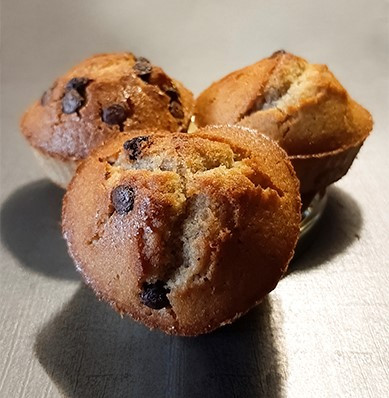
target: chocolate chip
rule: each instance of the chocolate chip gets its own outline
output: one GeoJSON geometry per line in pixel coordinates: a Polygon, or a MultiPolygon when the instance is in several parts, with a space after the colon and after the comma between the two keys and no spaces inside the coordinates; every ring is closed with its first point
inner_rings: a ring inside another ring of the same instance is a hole
{"type": "Polygon", "coordinates": [[[170,303],[167,297],[167,295],[170,291],[163,281],[157,281],[154,283],[144,283],[142,287],[142,291],[140,294],[140,299],[143,304],[153,309],[159,310],[163,308],[170,307],[170,303]]]}
{"type": "Polygon", "coordinates": [[[64,97],[62,99],[62,109],[64,113],[69,114],[76,112],[83,104],[84,100],[84,98],[74,89],[71,90],[65,93],[64,97]]]}
{"type": "Polygon", "coordinates": [[[73,77],[73,79],[71,79],[67,82],[65,87],[65,91],[76,90],[81,96],[85,97],[85,92],[86,86],[90,83],[90,79],[86,77],[73,77]]]}
{"type": "Polygon", "coordinates": [[[129,115],[129,109],[125,106],[121,104],[114,104],[102,109],[102,120],[106,123],[110,125],[116,125],[114,124],[122,125],[129,115]]]}
{"type": "Polygon", "coordinates": [[[158,68],[154,68],[149,80],[149,83],[158,87],[163,92],[172,100],[178,101],[179,95],[177,88],[175,86],[172,81],[163,71],[158,68]]]}
{"type": "Polygon", "coordinates": [[[124,185],[119,185],[112,190],[111,195],[111,201],[117,213],[122,215],[127,213],[133,209],[134,203],[135,194],[134,189],[128,186],[124,185]]]}
{"type": "Polygon", "coordinates": [[[90,80],[90,79],[83,77],[75,77],[68,81],[68,82],[65,87],[65,91],[69,91],[73,89],[80,93],[80,94],[84,94],[86,86],[89,84],[90,80]]]}
{"type": "Polygon", "coordinates": [[[142,56],[138,57],[136,57],[136,61],[138,62],[142,62],[149,63],[151,62],[146,58],[142,56]]]}
{"type": "Polygon", "coordinates": [[[143,145],[145,143],[149,140],[149,136],[140,136],[132,139],[128,140],[123,144],[123,148],[129,153],[129,158],[132,160],[136,160],[140,153],[143,145]]]}
{"type": "Polygon", "coordinates": [[[172,115],[176,118],[178,119],[182,119],[184,117],[184,113],[182,107],[182,105],[177,101],[171,101],[169,105],[169,110],[172,115]]]}
{"type": "Polygon", "coordinates": [[[162,87],[162,91],[163,91],[169,96],[172,101],[177,101],[178,103],[179,97],[179,93],[177,89],[172,85],[168,86],[164,86],[162,87]]]}
{"type": "Polygon", "coordinates": [[[149,78],[152,71],[152,66],[151,64],[146,58],[142,57],[138,57],[136,62],[133,67],[133,68],[137,75],[138,76],[143,80],[148,81],[149,78]]]}
{"type": "Polygon", "coordinates": [[[75,77],[68,81],[68,82],[65,86],[65,93],[62,99],[62,109],[64,113],[69,114],[75,112],[84,104],[85,100],[85,87],[89,84],[90,80],[84,77],[75,77]]]}

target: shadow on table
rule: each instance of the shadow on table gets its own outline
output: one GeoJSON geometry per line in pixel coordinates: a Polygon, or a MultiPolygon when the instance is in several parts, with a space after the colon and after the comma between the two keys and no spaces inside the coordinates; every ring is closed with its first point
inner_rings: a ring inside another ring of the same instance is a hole
{"type": "Polygon", "coordinates": [[[363,220],[361,212],[357,202],[349,194],[337,187],[330,187],[328,190],[328,200],[327,205],[321,218],[318,223],[310,233],[303,247],[299,247],[296,255],[289,267],[289,273],[305,271],[318,266],[328,261],[345,250],[356,240],[360,239],[360,232],[363,224],[363,220]]]}
{"type": "Polygon", "coordinates": [[[272,308],[276,303],[268,299],[240,320],[213,333],[195,338],[171,337],[157,331],[151,331],[127,318],[122,319],[104,303],[97,300],[89,289],[82,286],[59,314],[43,328],[36,338],[35,353],[47,373],[66,396],[77,397],[187,397],[281,397],[283,374],[286,374],[287,364],[280,361],[279,351],[282,347],[282,337],[275,337],[282,324],[282,311],[272,308]],[[277,328],[272,327],[272,318],[277,315],[277,328]]]}
{"type": "Polygon", "coordinates": [[[20,261],[22,265],[37,272],[56,278],[77,280],[79,277],[67,252],[66,244],[62,237],[60,224],[61,214],[61,202],[64,191],[53,184],[48,180],[40,180],[22,187],[9,196],[2,206],[0,215],[1,225],[1,238],[5,245],[20,261]]]}

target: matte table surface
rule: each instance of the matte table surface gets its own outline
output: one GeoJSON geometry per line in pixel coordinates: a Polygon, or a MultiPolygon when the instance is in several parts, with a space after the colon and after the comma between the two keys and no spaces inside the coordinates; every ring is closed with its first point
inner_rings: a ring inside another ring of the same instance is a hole
{"type": "Polygon", "coordinates": [[[389,117],[389,5],[387,0],[367,1],[227,1],[84,1],[4,0],[1,5],[1,179],[0,345],[0,397],[280,397],[388,397],[389,339],[389,272],[389,117]],[[62,191],[47,180],[18,131],[18,121],[24,109],[48,87],[54,79],[74,64],[92,53],[127,50],[147,57],[183,82],[197,94],[214,80],[233,70],[265,57],[281,47],[318,63],[327,63],[352,96],[372,112],[375,122],[374,130],[347,176],[329,189],[329,202],[309,248],[293,261],[286,276],[264,302],[242,319],[211,334],[195,338],[170,337],[156,331],[151,331],[129,319],[122,319],[84,287],[69,258],[59,228],[62,191]]]}

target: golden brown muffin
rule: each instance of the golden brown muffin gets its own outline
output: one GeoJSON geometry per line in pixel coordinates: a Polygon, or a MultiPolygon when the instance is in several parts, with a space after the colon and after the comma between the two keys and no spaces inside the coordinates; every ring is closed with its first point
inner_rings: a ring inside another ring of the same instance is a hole
{"type": "Polygon", "coordinates": [[[142,57],[136,58],[132,53],[97,54],[83,61],[53,83],[51,88],[44,93],[40,101],[36,101],[24,114],[21,121],[21,130],[46,168],[50,178],[65,188],[79,161],[87,156],[91,150],[119,132],[143,128],[156,128],[172,131],[186,131],[194,105],[193,94],[180,83],[167,76],[161,68],[154,66],[146,59],[142,57]]]}
{"type": "Polygon", "coordinates": [[[346,173],[364,141],[372,128],[372,118],[368,111],[354,101],[325,65],[309,64],[306,60],[280,50],[270,57],[232,73],[214,83],[198,97],[195,110],[196,124],[200,126],[216,124],[236,124],[256,129],[277,141],[288,154],[300,180],[301,192],[305,194],[319,191],[340,178],[346,173]]]}
{"type": "Polygon", "coordinates": [[[237,127],[208,127],[191,134],[145,131],[117,136],[98,149],[80,165],[65,195],[62,214],[63,232],[71,255],[87,283],[93,288],[97,295],[107,301],[121,314],[128,314],[152,328],[159,328],[169,334],[194,335],[208,332],[239,317],[259,302],[274,288],[285,271],[292,256],[299,232],[300,212],[299,183],[286,154],[276,143],[253,131],[237,127]]]}

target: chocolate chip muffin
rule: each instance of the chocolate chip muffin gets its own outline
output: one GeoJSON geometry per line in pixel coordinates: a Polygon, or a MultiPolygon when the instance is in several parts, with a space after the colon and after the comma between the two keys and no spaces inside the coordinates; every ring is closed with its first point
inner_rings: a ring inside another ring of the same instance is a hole
{"type": "Polygon", "coordinates": [[[83,61],[57,80],[24,114],[21,121],[21,130],[34,149],[39,159],[43,164],[49,176],[60,186],[66,187],[80,160],[85,158],[91,150],[122,131],[144,128],[158,128],[170,131],[186,131],[194,105],[193,96],[182,84],[166,75],[160,67],[154,66],[145,58],[141,57],[136,58],[132,53],[97,54],[83,61]]]}
{"type": "Polygon", "coordinates": [[[65,196],[63,204],[63,233],[77,268],[99,297],[107,301],[121,314],[127,314],[151,328],[158,328],[170,334],[196,335],[208,332],[222,325],[232,322],[258,303],[274,288],[285,271],[292,256],[299,232],[300,204],[298,180],[285,152],[273,141],[253,131],[237,127],[207,127],[192,134],[171,133],[148,130],[118,135],[97,150],[79,166],[65,196]]]}
{"type": "Polygon", "coordinates": [[[282,148],[287,152],[299,178],[302,193],[308,195],[319,191],[342,177],[348,170],[362,145],[372,128],[372,118],[368,111],[353,100],[325,65],[310,64],[304,59],[283,51],[278,51],[268,58],[234,72],[214,83],[198,97],[195,109],[196,125],[201,126],[216,124],[236,124],[256,129],[277,141],[282,148]]]}

